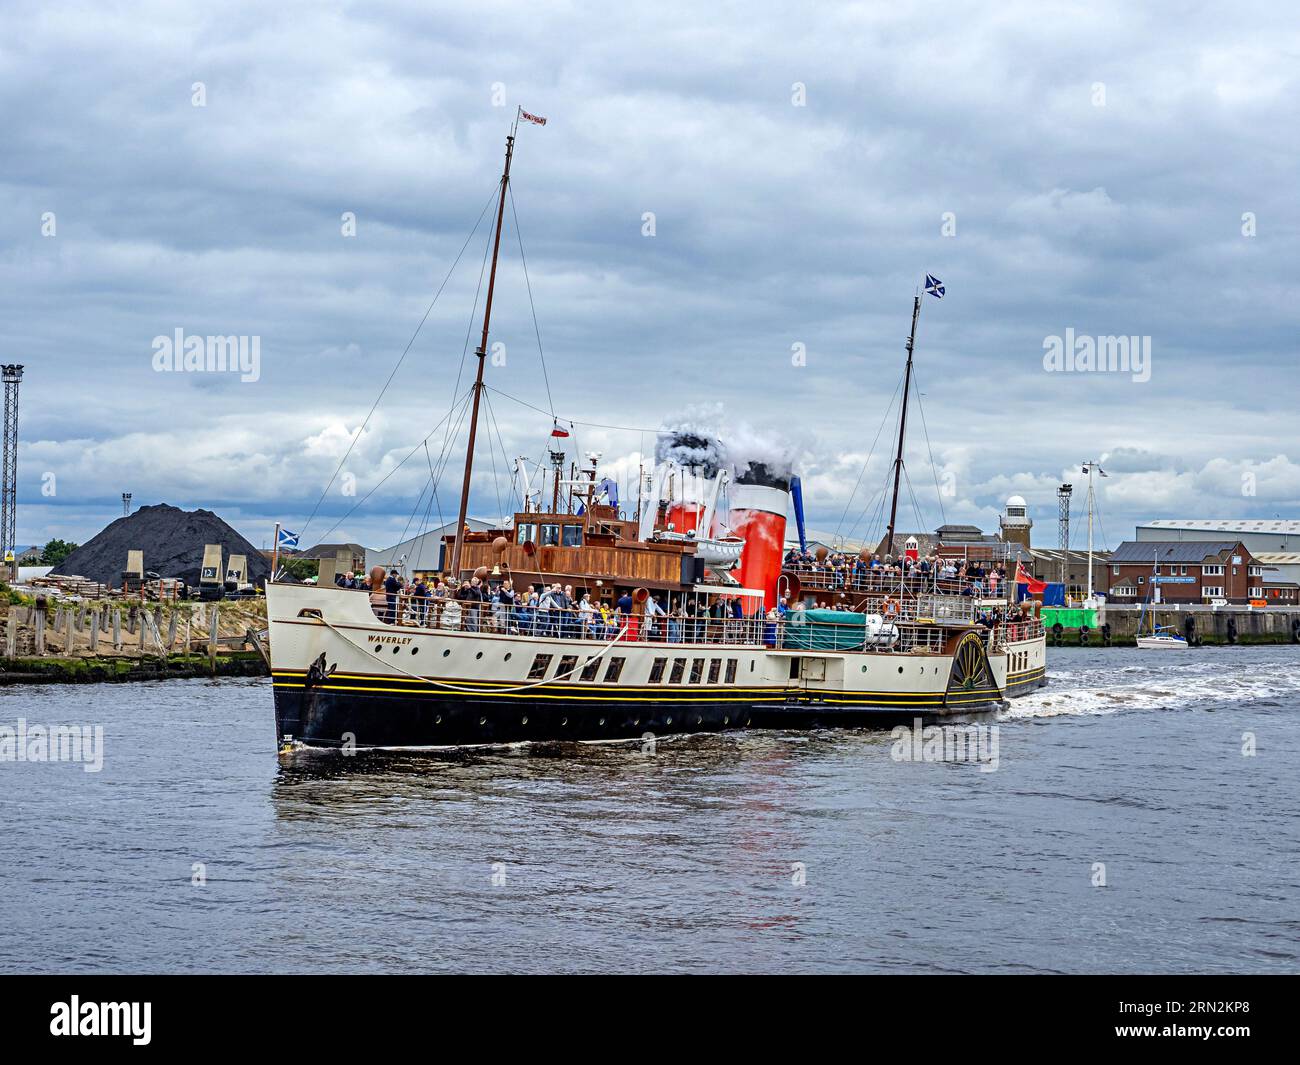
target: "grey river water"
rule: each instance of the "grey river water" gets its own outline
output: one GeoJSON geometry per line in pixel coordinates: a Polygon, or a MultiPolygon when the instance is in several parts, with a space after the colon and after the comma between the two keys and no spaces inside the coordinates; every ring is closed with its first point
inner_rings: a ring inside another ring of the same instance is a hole
{"type": "Polygon", "coordinates": [[[1050,686],[997,717],[998,767],[895,760],[889,732],[751,733],[661,741],[652,755],[634,745],[505,750],[449,756],[301,755],[277,760],[268,680],[14,688],[0,690],[0,725],[103,725],[104,761],[99,773],[71,763],[0,762],[0,972],[530,971],[1300,972],[1300,646],[1159,651],[1062,649],[1050,651],[1050,686]]]}

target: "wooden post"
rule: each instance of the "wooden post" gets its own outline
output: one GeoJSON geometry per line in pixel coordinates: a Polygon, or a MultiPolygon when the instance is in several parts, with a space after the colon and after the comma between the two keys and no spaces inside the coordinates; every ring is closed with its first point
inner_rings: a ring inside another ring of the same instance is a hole
{"type": "Polygon", "coordinates": [[[12,608],[7,618],[6,635],[6,657],[9,659],[15,659],[17,650],[17,617],[12,608]]]}
{"type": "Polygon", "coordinates": [[[98,655],[101,632],[101,614],[100,609],[96,608],[91,611],[90,620],[90,648],[92,655],[98,655]]]}
{"type": "Polygon", "coordinates": [[[45,653],[45,631],[47,619],[46,611],[43,606],[37,606],[35,613],[34,631],[35,635],[35,654],[42,657],[45,653]]]}
{"type": "Polygon", "coordinates": [[[146,652],[146,636],[148,628],[146,614],[141,610],[139,614],[138,649],[140,658],[143,659],[146,652]]]}
{"type": "Polygon", "coordinates": [[[169,652],[174,648],[177,635],[178,623],[178,615],[175,607],[173,606],[170,617],[168,629],[167,648],[169,652]]]}
{"type": "Polygon", "coordinates": [[[69,608],[65,613],[64,617],[65,633],[65,653],[70,656],[75,651],[74,618],[73,611],[69,608]]]}
{"type": "Polygon", "coordinates": [[[219,628],[219,605],[215,602],[211,608],[209,620],[209,634],[208,651],[210,663],[210,668],[215,674],[216,666],[217,643],[219,628]]]}
{"type": "Polygon", "coordinates": [[[87,608],[85,603],[80,603],[77,609],[75,626],[78,633],[84,631],[84,627],[87,608]]]}
{"type": "Polygon", "coordinates": [[[115,651],[121,652],[123,645],[121,627],[121,607],[115,607],[113,612],[112,627],[112,643],[115,651]]]}

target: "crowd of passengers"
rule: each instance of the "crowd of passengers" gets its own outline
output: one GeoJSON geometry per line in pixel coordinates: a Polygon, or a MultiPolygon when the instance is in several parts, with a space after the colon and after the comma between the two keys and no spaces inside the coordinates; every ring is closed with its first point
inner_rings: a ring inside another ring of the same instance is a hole
{"type": "Polygon", "coordinates": [[[960,583],[960,595],[996,597],[1007,578],[1005,567],[999,564],[986,565],[976,560],[945,558],[933,554],[913,559],[906,556],[874,555],[868,557],[840,552],[811,552],[790,549],[783,558],[786,570],[812,577],[832,588],[866,591],[900,585],[930,586],[935,580],[960,583]]]}
{"type": "MultiPolygon", "coordinates": [[[[576,595],[572,585],[534,585],[516,590],[511,579],[487,585],[478,576],[455,583],[418,577],[409,580],[396,570],[376,569],[368,579],[350,572],[335,578],[337,586],[369,590],[371,607],[382,622],[520,635],[613,640],[618,637],[675,642],[756,642],[776,647],[780,630],[790,613],[806,609],[801,601],[790,605],[785,596],[763,614],[746,616],[742,596],[721,594],[706,602],[689,596],[664,606],[659,593],[650,593],[639,612],[626,590],[612,603],[592,599],[590,593],[576,595]]],[[[1013,605],[1006,609],[982,609],[974,621],[990,630],[1003,623],[1014,625],[1033,618],[1023,605],[1013,605]]],[[[959,566],[960,579],[968,582],[962,594],[979,594],[986,581],[993,590],[1003,578],[1000,569],[987,574],[974,564],[959,566]]],[[[798,568],[805,560],[824,570],[832,557],[822,561],[790,552],[786,557],[786,568],[798,568]]],[[[880,609],[886,620],[899,615],[899,601],[887,594],[880,609]]],[[[849,605],[839,602],[827,609],[849,611],[849,605]]]]}
{"type": "Polygon", "coordinates": [[[509,578],[491,586],[476,576],[461,582],[431,581],[419,576],[409,580],[394,569],[381,578],[376,575],[369,581],[350,572],[335,579],[340,587],[369,589],[371,606],[380,621],[508,634],[567,638],[614,639],[627,628],[630,638],[679,642],[728,641],[751,638],[762,618],[744,615],[742,596],[721,594],[706,602],[688,598],[666,606],[661,594],[651,593],[638,612],[630,593],[624,592],[612,603],[593,599],[590,593],[576,594],[572,585],[535,585],[517,589],[509,578]]]}

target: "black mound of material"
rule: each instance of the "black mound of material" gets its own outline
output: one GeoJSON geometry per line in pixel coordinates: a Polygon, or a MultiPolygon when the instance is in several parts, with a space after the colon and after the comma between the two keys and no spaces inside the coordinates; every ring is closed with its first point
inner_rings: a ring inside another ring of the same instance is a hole
{"type": "Polygon", "coordinates": [[[141,507],[133,513],[117,519],[72,553],[52,573],[78,576],[119,587],[130,549],[142,550],[145,571],[182,579],[192,586],[198,585],[205,544],[220,544],[223,550],[222,565],[227,567],[231,554],[245,554],[249,580],[258,587],[269,574],[270,564],[259,550],[213,512],[206,510],[186,511],[166,504],[141,507]]]}

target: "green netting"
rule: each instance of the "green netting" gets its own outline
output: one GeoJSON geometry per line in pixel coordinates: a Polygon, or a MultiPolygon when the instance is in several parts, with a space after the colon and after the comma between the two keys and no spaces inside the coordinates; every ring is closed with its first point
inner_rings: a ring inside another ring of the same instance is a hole
{"type": "Polygon", "coordinates": [[[791,611],[787,614],[783,646],[790,649],[826,651],[847,650],[862,647],[865,638],[867,614],[827,610],[791,611]]]}

